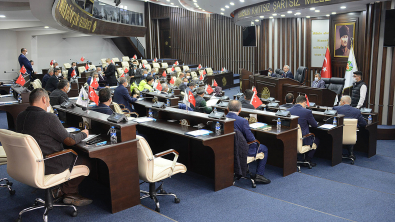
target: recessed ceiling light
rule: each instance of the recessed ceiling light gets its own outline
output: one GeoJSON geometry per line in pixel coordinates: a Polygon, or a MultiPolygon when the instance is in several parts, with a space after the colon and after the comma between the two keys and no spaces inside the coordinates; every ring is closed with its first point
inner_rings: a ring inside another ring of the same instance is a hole
{"type": "Polygon", "coordinates": [[[264,18],[264,16],[260,16],[260,18],[264,18]]]}
{"type": "Polygon", "coordinates": [[[282,13],[281,17],[285,17],[284,13],[283,15],[282,13]]]}
{"type": "Polygon", "coordinates": [[[193,0],[193,2],[197,2],[197,0],[193,0]]]}
{"type": "Polygon", "coordinates": [[[276,16],[278,15],[275,13],[271,15],[276,16]]]}
{"type": "Polygon", "coordinates": [[[230,2],[230,5],[234,5],[234,3],[232,2],[230,2]]]}
{"type": "Polygon", "coordinates": [[[306,16],[306,18],[310,18],[310,16],[306,16]]]}
{"type": "Polygon", "coordinates": [[[220,14],[223,15],[225,14],[221,12],[220,14]]]}
{"type": "Polygon", "coordinates": [[[287,11],[288,14],[291,14],[293,12],[291,11],[287,11]]]}
{"type": "Polygon", "coordinates": [[[332,14],[336,14],[336,12],[332,12],[332,14]]]}
{"type": "Polygon", "coordinates": [[[298,12],[293,15],[300,15],[302,13],[298,12]]]}
{"type": "Polygon", "coordinates": [[[320,12],[320,10],[315,10],[315,12],[320,12]]]}
{"type": "Polygon", "coordinates": [[[44,26],[45,29],[48,29],[50,27],[48,26],[44,26]]]}
{"type": "Polygon", "coordinates": [[[3,15],[0,15],[0,18],[5,18],[7,16],[3,15]]]}
{"type": "Polygon", "coordinates": [[[346,6],[342,6],[339,8],[344,9],[346,8],[346,6]]]}
{"type": "Polygon", "coordinates": [[[240,0],[240,2],[244,2],[244,0],[240,0]]]}
{"type": "Polygon", "coordinates": [[[174,5],[174,3],[171,3],[171,5],[174,5]]]}
{"type": "Polygon", "coordinates": [[[206,11],[204,9],[201,11],[206,11]]]}
{"type": "Polygon", "coordinates": [[[326,16],[329,17],[331,15],[327,14],[326,16]]]}
{"type": "Polygon", "coordinates": [[[258,18],[257,20],[256,18],[255,22],[259,22],[258,18]]]}
{"type": "Polygon", "coordinates": [[[220,9],[223,11],[225,11],[225,9],[223,8],[220,9]]]}
{"type": "Polygon", "coordinates": [[[311,8],[309,9],[311,10],[315,10],[315,8],[313,7],[311,8]]]}
{"type": "Polygon", "coordinates": [[[273,17],[271,15],[269,18],[273,19],[273,17]]]}
{"type": "Polygon", "coordinates": [[[165,0],[168,2],[170,2],[170,0],[165,0]]]}
{"type": "Polygon", "coordinates": [[[229,8],[229,6],[227,5],[224,6],[227,8],[229,8]]]}

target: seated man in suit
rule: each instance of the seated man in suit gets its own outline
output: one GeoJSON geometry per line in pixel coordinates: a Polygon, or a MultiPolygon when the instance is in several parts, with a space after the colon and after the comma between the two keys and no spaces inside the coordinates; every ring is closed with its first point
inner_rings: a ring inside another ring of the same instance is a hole
{"type": "MultiPolygon", "coordinates": [[[[196,86],[196,83],[194,81],[190,81],[192,82],[188,83],[188,87],[186,87],[186,93],[188,96],[189,92],[190,90],[192,94],[194,94],[194,90],[196,86]]],[[[186,77],[185,79],[187,80],[186,77]]]]}
{"type": "Polygon", "coordinates": [[[254,93],[251,89],[246,89],[244,93],[244,99],[240,99],[241,105],[242,103],[242,108],[255,109],[255,107],[251,104],[251,100],[254,93]]]}
{"type": "MultiPolygon", "coordinates": [[[[44,156],[65,150],[63,145],[70,146],[77,144],[88,136],[89,132],[85,129],[78,133],[68,133],[56,115],[48,112],[50,109],[50,99],[45,89],[37,88],[32,91],[29,96],[29,100],[30,106],[24,111],[19,114],[16,121],[16,131],[20,133],[31,135],[37,142],[44,156]]],[[[60,185],[59,188],[55,188],[52,192],[53,197],[57,199],[63,197],[63,202],[66,204],[72,204],[76,206],[82,206],[90,204],[93,201],[78,194],[78,186],[85,177],[81,176],[68,181],[60,185]]],[[[58,174],[68,170],[74,159],[73,155],[69,153],[53,158],[44,161],[46,175],[54,174],[58,174]]],[[[79,155],[74,165],[86,165],[90,169],[90,160],[82,154],[79,155]]]]}
{"type": "Polygon", "coordinates": [[[188,82],[189,82],[187,78],[183,78],[182,81],[182,82],[179,87],[179,88],[181,92],[181,93],[185,92],[185,91],[188,86],[188,82]]]}
{"type": "Polygon", "coordinates": [[[129,71],[129,73],[128,73],[130,77],[130,84],[134,83],[135,81],[137,85],[138,84],[139,84],[141,80],[142,76],[142,70],[138,68],[136,63],[135,62],[129,71]]]}
{"type": "Polygon", "coordinates": [[[46,90],[50,92],[55,91],[53,90],[57,89],[57,86],[59,82],[58,76],[61,75],[60,70],[61,69],[55,68],[54,73],[48,80],[46,84],[45,89],[46,90]]]}
{"type": "Polygon", "coordinates": [[[272,181],[264,177],[265,166],[268,158],[268,148],[262,144],[258,145],[255,141],[257,141],[254,136],[249,126],[248,120],[238,116],[241,111],[242,106],[240,101],[235,100],[231,100],[228,105],[227,109],[229,114],[225,117],[235,119],[234,125],[234,129],[240,130],[244,136],[246,140],[249,145],[248,156],[254,156],[258,153],[264,152],[264,159],[257,161],[256,177],[255,180],[258,183],[268,184],[272,181]]]}
{"type": "Polygon", "coordinates": [[[62,80],[58,82],[57,89],[55,89],[50,95],[50,102],[51,106],[63,104],[62,103],[69,100],[67,93],[70,91],[70,83],[65,79],[62,80]]]}
{"type": "Polygon", "coordinates": [[[273,72],[273,69],[272,68],[268,68],[268,76],[272,76],[273,72]]]}
{"type": "Polygon", "coordinates": [[[152,68],[150,74],[154,79],[157,79],[159,77],[155,75],[158,73],[156,72],[156,68],[152,68]]]}
{"type": "Polygon", "coordinates": [[[283,68],[284,74],[283,73],[283,78],[287,78],[294,79],[294,76],[290,70],[290,67],[287,65],[286,64],[283,68]]]}
{"type": "MultiPolygon", "coordinates": [[[[99,75],[97,71],[96,71],[92,73],[92,76],[88,77],[87,82],[88,85],[90,86],[95,78],[97,82],[99,85],[100,80],[99,75]]],[[[99,89],[105,88],[105,87],[97,86],[99,87],[95,88],[96,89],[101,90],[99,89]]],[[[107,86],[106,86],[107,89],[109,87],[107,86]]]]}
{"type": "Polygon", "coordinates": [[[129,111],[134,112],[134,110],[130,104],[131,103],[133,103],[138,100],[136,99],[138,95],[136,94],[133,95],[133,98],[130,96],[126,87],[128,86],[128,82],[127,82],[126,78],[123,77],[119,79],[120,83],[119,85],[114,91],[113,101],[119,104],[121,104],[125,106],[129,111]]]}
{"type": "Polygon", "coordinates": [[[44,75],[43,79],[42,80],[42,88],[45,88],[48,81],[50,77],[54,74],[54,71],[51,67],[48,71],[48,73],[44,75]]]}
{"type": "Polygon", "coordinates": [[[154,78],[151,76],[147,76],[146,79],[141,81],[138,87],[138,88],[140,92],[144,90],[144,89],[148,89],[151,93],[152,92],[154,91],[152,87],[152,86],[154,82],[154,78]]]}
{"type": "Polygon", "coordinates": [[[107,82],[109,86],[117,86],[117,81],[115,73],[116,69],[115,70],[115,65],[112,63],[110,58],[107,58],[106,61],[108,65],[107,66],[105,69],[104,73],[106,78],[107,78],[107,82]]]}
{"type": "Polygon", "coordinates": [[[165,95],[169,94],[169,88],[167,83],[162,83],[161,85],[162,87],[161,94],[165,94],[165,95]]]}
{"type": "Polygon", "coordinates": [[[318,73],[316,73],[315,76],[315,78],[312,84],[312,87],[315,88],[325,88],[325,82],[321,79],[321,75],[318,73]]]}
{"type": "MultiPolygon", "coordinates": [[[[359,109],[355,108],[350,105],[351,103],[351,97],[349,96],[342,96],[340,103],[339,102],[340,106],[333,107],[334,110],[337,110],[338,114],[342,114],[346,116],[343,118],[357,119],[358,121],[358,127],[364,127],[368,124],[367,123],[363,117],[359,109]]],[[[354,158],[355,160],[355,157],[353,153],[353,146],[346,146],[346,147],[348,151],[348,156],[354,158]]]]}
{"type": "MultiPolygon", "coordinates": [[[[302,136],[304,136],[310,133],[309,130],[309,125],[312,127],[318,127],[317,121],[315,120],[311,110],[307,109],[306,110],[307,103],[307,99],[303,96],[298,96],[296,100],[296,104],[291,108],[287,110],[290,111],[291,115],[294,115],[299,116],[298,120],[298,124],[300,125],[302,132],[302,136]]],[[[314,142],[318,148],[319,143],[319,138],[315,137],[314,141],[312,137],[307,137],[307,138],[303,140],[303,145],[309,145],[311,146],[314,142]]],[[[311,162],[313,157],[316,150],[312,149],[306,153],[305,161],[310,162],[311,166],[314,167],[316,166],[316,163],[311,162]]]]}
{"type": "Polygon", "coordinates": [[[205,92],[205,89],[203,87],[199,87],[196,91],[195,101],[196,107],[193,107],[192,103],[191,105],[192,107],[195,111],[200,112],[207,113],[211,113],[212,109],[211,107],[207,107],[206,101],[203,97],[205,92]]]}
{"type": "Polygon", "coordinates": [[[21,53],[19,57],[18,56],[19,65],[20,63],[20,67],[21,69],[23,65],[24,66],[26,70],[26,73],[30,75],[32,75],[33,68],[30,62],[27,58],[26,56],[28,53],[27,49],[26,48],[22,48],[21,51],[21,53]]]}
{"type": "Polygon", "coordinates": [[[179,78],[176,78],[174,85],[174,86],[179,87],[180,87],[181,83],[182,84],[184,76],[184,73],[180,73],[178,77],[179,78]]]}
{"type": "Polygon", "coordinates": [[[292,93],[288,93],[285,98],[286,102],[287,103],[280,106],[281,107],[285,108],[289,109],[287,108],[291,108],[295,105],[293,103],[294,101],[294,95],[292,93]]]}
{"type": "Polygon", "coordinates": [[[34,62],[35,61],[31,60],[30,61],[32,68],[31,75],[30,76],[30,80],[33,81],[36,79],[36,72],[34,70],[34,66],[33,68],[34,64],[34,62]]]}
{"type": "Polygon", "coordinates": [[[79,75],[79,72],[76,66],[76,62],[72,62],[71,66],[68,70],[68,74],[67,78],[69,82],[71,78],[71,74],[74,70],[77,76],[79,75]]]}
{"type": "Polygon", "coordinates": [[[93,111],[99,112],[105,114],[111,115],[113,112],[111,108],[108,106],[110,106],[112,101],[112,97],[111,92],[109,88],[103,88],[99,90],[99,105],[92,108],[93,111]]]}

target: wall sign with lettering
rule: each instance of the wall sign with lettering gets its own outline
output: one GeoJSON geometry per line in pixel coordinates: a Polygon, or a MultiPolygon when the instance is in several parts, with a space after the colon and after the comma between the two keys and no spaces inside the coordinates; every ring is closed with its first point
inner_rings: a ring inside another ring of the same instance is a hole
{"type": "Polygon", "coordinates": [[[320,67],[324,64],[323,63],[325,57],[326,49],[329,45],[329,19],[324,19],[326,20],[312,20],[311,31],[311,67],[320,67]]]}

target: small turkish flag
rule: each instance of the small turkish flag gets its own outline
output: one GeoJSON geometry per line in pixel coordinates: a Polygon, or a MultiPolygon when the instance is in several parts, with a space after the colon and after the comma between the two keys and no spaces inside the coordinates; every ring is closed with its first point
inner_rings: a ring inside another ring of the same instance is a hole
{"type": "Polygon", "coordinates": [[[202,68],[201,64],[199,64],[198,69],[201,69],[202,68]]]}
{"type": "Polygon", "coordinates": [[[224,68],[222,68],[221,70],[223,73],[224,69],[224,68]]]}
{"type": "Polygon", "coordinates": [[[115,61],[111,60],[111,63],[114,64],[114,62],[115,61]]]}
{"type": "Polygon", "coordinates": [[[135,56],[134,54],[133,59],[136,60],[137,58],[136,54],[135,56]]]}
{"type": "Polygon", "coordinates": [[[71,76],[73,79],[76,75],[76,73],[74,69],[71,74],[71,76]]]}
{"type": "Polygon", "coordinates": [[[142,66],[144,69],[146,68],[144,63],[142,66]]]}
{"type": "Polygon", "coordinates": [[[20,70],[20,73],[25,74],[26,72],[26,68],[24,66],[23,64],[20,70]]]}
{"type": "Polygon", "coordinates": [[[95,78],[92,80],[91,87],[95,89],[99,87],[99,85],[97,81],[96,82],[96,78],[95,78]]]}
{"type": "Polygon", "coordinates": [[[170,81],[170,84],[174,85],[175,83],[175,79],[174,81],[175,77],[172,77],[170,81]]]}
{"type": "Polygon", "coordinates": [[[211,86],[209,85],[207,85],[206,93],[207,92],[209,94],[213,93],[213,90],[211,86]]]}
{"type": "Polygon", "coordinates": [[[82,63],[85,59],[84,58],[84,57],[81,57],[80,61],[81,60],[82,63]]]}
{"type": "Polygon", "coordinates": [[[157,62],[157,58],[156,59],[155,57],[154,62],[157,62]]]}
{"type": "Polygon", "coordinates": [[[203,75],[206,75],[207,74],[205,70],[203,70],[203,75]]]}
{"type": "Polygon", "coordinates": [[[260,106],[262,105],[262,101],[260,99],[255,92],[253,95],[252,101],[251,99],[251,103],[255,108],[255,109],[260,106]]]}
{"type": "Polygon", "coordinates": [[[163,71],[162,76],[164,77],[168,76],[166,74],[166,71],[163,71]]]}
{"type": "Polygon", "coordinates": [[[174,65],[171,70],[173,73],[175,70],[174,65]]]}
{"type": "Polygon", "coordinates": [[[159,81],[158,82],[158,83],[156,87],[157,90],[162,91],[162,87],[159,81]]]}
{"type": "Polygon", "coordinates": [[[329,48],[327,48],[323,64],[321,72],[321,77],[324,78],[330,78],[332,77],[331,68],[331,60],[330,55],[329,48]]]}
{"type": "Polygon", "coordinates": [[[218,86],[217,81],[216,83],[215,79],[213,79],[213,84],[212,85],[216,87],[218,86]]]}
{"type": "Polygon", "coordinates": [[[89,66],[87,62],[85,68],[87,71],[89,68],[89,66]]]}
{"type": "Polygon", "coordinates": [[[203,75],[200,75],[199,80],[203,81],[204,78],[203,75]]]}
{"type": "Polygon", "coordinates": [[[308,98],[307,94],[305,94],[305,97],[307,101],[307,106],[310,107],[309,99],[308,98]]]}
{"type": "Polygon", "coordinates": [[[124,71],[124,73],[128,73],[129,71],[127,68],[127,66],[124,71]]]}
{"type": "Polygon", "coordinates": [[[125,73],[123,73],[120,77],[123,78],[121,77],[125,77],[125,73]]]}
{"type": "Polygon", "coordinates": [[[255,86],[253,86],[252,89],[252,91],[256,94],[258,94],[255,86]]]}
{"type": "Polygon", "coordinates": [[[178,60],[177,62],[176,60],[175,65],[179,65],[178,60]]]}
{"type": "Polygon", "coordinates": [[[25,84],[25,80],[22,75],[21,73],[16,82],[16,83],[22,86],[25,84]]]}
{"type": "Polygon", "coordinates": [[[53,64],[53,60],[51,60],[50,64],[52,67],[53,64]]]}
{"type": "Polygon", "coordinates": [[[196,106],[196,102],[194,97],[191,91],[188,91],[188,102],[192,104],[193,104],[194,108],[196,106]]]}
{"type": "Polygon", "coordinates": [[[95,102],[97,106],[99,103],[99,98],[96,93],[92,87],[93,86],[89,86],[89,98],[90,100],[95,102]]]}

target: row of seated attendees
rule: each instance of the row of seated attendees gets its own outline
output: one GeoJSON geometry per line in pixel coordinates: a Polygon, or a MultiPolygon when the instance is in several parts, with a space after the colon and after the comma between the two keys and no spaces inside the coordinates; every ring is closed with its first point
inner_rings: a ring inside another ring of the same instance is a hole
{"type": "Polygon", "coordinates": [[[289,65],[284,65],[283,70],[277,69],[276,70],[274,73],[272,68],[268,68],[268,76],[280,78],[287,78],[294,79],[294,75],[293,74],[290,70],[290,69],[289,65]]]}

